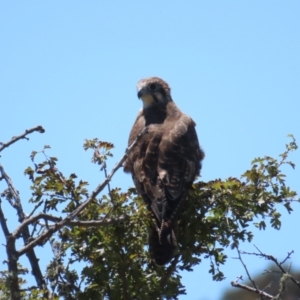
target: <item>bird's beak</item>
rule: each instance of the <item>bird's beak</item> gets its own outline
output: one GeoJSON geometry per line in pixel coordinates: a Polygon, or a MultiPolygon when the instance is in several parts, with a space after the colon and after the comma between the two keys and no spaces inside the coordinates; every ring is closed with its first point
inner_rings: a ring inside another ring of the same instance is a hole
{"type": "Polygon", "coordinates": [[[142,89],[138,90],[137,96],[139,97],[137,98],[140,98],[145,95],[148,94],[147,89],[145,88],[140,88],[142,89]]]}

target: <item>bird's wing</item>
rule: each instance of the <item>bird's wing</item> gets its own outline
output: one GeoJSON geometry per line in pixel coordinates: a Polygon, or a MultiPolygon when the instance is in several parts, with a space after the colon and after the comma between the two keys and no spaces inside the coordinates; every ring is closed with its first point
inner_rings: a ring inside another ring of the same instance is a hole
{"type": "MultiPolygon", "coordinates": [[[[155,124],[149,125],[148,133],[143,136],[129,155],[124,167],[126,172],[126,170],[131,172],[137,191],[143,198],[148,208],[153,214],[155,218],[161,244],[173,244],[177,242],[172,237],[172,230],[175,222],[180,211],[181,204],[185,200],[187,192],[193,181],[200,171],[200,162],[203,157],[203,153],[199,145],[194,123],[192,119],[185,114],[181,114],[176,118],[171,118],[162,124],[155,124]]],[[[145,121],[141,113],[137,119],[130,134],[129,145],[138,134],[145,127],[145,121]]]]}

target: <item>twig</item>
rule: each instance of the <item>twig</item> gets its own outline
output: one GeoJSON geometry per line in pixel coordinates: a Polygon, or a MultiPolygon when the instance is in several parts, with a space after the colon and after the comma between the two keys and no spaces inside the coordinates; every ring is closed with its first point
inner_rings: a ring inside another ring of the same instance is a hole
{"type": "MultiPolygon", "coordinates": [[[[102,164],[101,169],[102,171],[103,169],[105,177],[107,177],[107,171],[106,164],[105,160],[102,164]]],[[[111,190],[110,184],[108,183],[107,185],[109,194],[111,199],[110,199],[113,205],[114,203],[114,202],[111,190]]]]}
{"type": "Polygon", "coordinates": [[[80,212],[84,210],[87,205],[96,198],[96,197],[105,187],[110,181],[117,170],[121,167],[131,151],[143,135],[148,131],[148,127],[145,127],[138,135],[131,145],[127,148],[124,155],[121,160],[117,163],[110,173],[101,184],[98,185],[85,202],[84,202],[76,209],[72,212],[64,219],[57,223],[47,231],[29,243],[18,252],[18,255],[21,256],[26,253],[42,241],[48,240],[52,235],[52,234],[56,232],[64,226],[66,225],[77,216],[80,212]]]}
{"type": "MultiPolygon", "coordinates": [[[[258,293],[262,296],[268,297],[270,299],[279,299],[281,296],[284,289],[285,283],[286,280],[289,279],[293,282],[299,287],[300,287],[300,283],[287,272],[285,270],[282,266],[291,256],[294,252],[295,251],[288,252],[288,253],[285,259],[281,262],[278,261],[274,256],[265,254],[256,246],[254,244],[254,246],[257,250],[260,253],[250,253],[243,251],[239,251],[238,249],[239,254],[239,258],[244,266],[245,269],[245,266],[241,258],[240,254],[245,254],[258,256],[273,261],[279,269],[281,271],[265,271],[264,274],[269,273],[278,273],[282,274],[280,282],[279,293],[278,295],[274,296],[269,295],[266,293],[257,289],[256,285],[255,287],[256,289],[250,287],[245,285],[239,284],[236,279],[236,281],[231,283],[233,287],[239,287],[253,292],[258,293]]],[[[248,272],[247,272],[249,279],[252,281],[250,277],[249,276],[248,272]]],[[[290,265],[288,269],[289,271],[290,269],[290,265]]]]}
{"type": "Polygon", "coordinates": [[[38,204],[37,203],[31,213],[27,216],[26,217],[27,219],[31,217],[34,213],[38,207],[42,205],[44,201],[40,201],[38,204]]]}
{"type": "Polygon", "coordinates": [[[0,152],[11,145],[12,144],[16,142],[21,139],[29,139],[26,136],[35,131],[37,131],[41,133],[44,133],[45,131],[43,127],[41,126],[37,126],[27,130],[26,129],[24,133],[18,136],[13,137],[9,142],[5,143],[1,143],[0,148],[0,152]]]}
{"type": "MultiPolygon", "coordinates": [[[[294,251],[288,252],[288,254],[286,258],[280,263],[278,261],[274,256],[265,254],[263,253],[254,245],[255,248],[259,251],[261,256],[265,258],[274,262],[284,275],[285,274],[289,274],[283,269],[282,265],[286,260],[290,258],[291,254],[295,252],[294,251]]],[[[290,278],[292,282],[294,282],[300,289],[300,282],[295,279],[290,275],[290,278]]]]}
{"type": "Polygon", "coordinates": [[[261,300],[264,300],[262,295],[262,291],[259,290],[254,280],[252,279],[250,274],[248,270],[246,265],[245,264],[242,259],[241,254],[239,249],[237,249],[238,254],[239,258],[239,259],[241,262],[246,272],[249,279],[253,285],[255,289],[252,290],[256,290],[256,294],[257,292],[260,296],[261,300]]]}

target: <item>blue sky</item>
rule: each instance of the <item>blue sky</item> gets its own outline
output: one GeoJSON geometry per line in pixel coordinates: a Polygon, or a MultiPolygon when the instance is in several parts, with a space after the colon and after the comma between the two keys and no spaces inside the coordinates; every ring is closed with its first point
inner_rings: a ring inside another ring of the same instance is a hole
{"type": "MultiPolygon", "coordinates": [[[[59,158],[59,166],[66,174],[74,172],[81,178],[89,181],[91,190],[104,178],[97,167],[90,163],[90,154],[83,151],[84,138],[97,138],[115,143],[114,158],[107,164],[110,168],[121,158],[127,143],[128,135],[141,104],[136,96],[136,82],[141,78],[155,75],[163,78],[171,85],[173,98],[180,108],[195,120],[200,142],[206,153],[202,174],[202,180],[240,176],[249,166],[254,157],[266,155],[276,156],[284,150],[284,146],[288,141],[287,134],[292,133],[300,140],[299,114],[300,110],[300,1],[294,1],[134,1],[0,1],[0,83],[1,119],[0,141],[6,141],[32,127],[41,124],[46,130],[45,134],[32,134],[29,142],[21,141],[2,152],[1,163],[12,178],[24,202],[30,198],[29,182],[23,175],[24,169],[31,163],[29,157],[32,150],[40,150],[46,144],[51,144],[52,150],[48,153],[59,158]]],[[[183,273],[183,282],[186,286],[188,294],[179,299],[204,300],[218,299],[231,280],[244,273],[242,266],[237,260],[229,259],[223,269],[228,279],[220,283],[213,283],[208,272],[208,262],[203,261],[192,273],[183,273]]],[[[295,227],[299,224],[299,203],[294,203],[295,212],[289,216],[283,211],[283,226],[279,232],[267,227],[266,232],[256,232],[254,243],[263,251],[283,259],[288,251],[294,250],[293,266],[299,267],[300,244],[294,239],[295,227]]],[[[295,172],[286,168],[288,184],[300,194],[299,182],[300,155],[298,150],[290,157],[297,165],[295,172]]],[[[131,178],[120,170],[111,185],[126,188],[132,185],[131,178]]],[[[252,274],[263,271],[267,263],[258,259],[249,258],[249,267],[252,274]]],[[[9,217],[11,231],[15,228],[15,211],[9,217]]],[[[241,249],[254,251],[253,244],[242,244],[241,249]]],[[[4,251],[0,251],[0,261],[5,260],[4,251]]],[[[237,255],[228,251],[230,257],[237,255]]],[[[0,235],[1,245],[4,238],[0,235]]]]}

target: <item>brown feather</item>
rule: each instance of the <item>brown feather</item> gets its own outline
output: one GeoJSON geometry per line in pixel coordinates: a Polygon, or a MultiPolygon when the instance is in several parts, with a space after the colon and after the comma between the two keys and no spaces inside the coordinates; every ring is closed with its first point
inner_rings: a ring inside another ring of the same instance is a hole
{"type": "Polygon", "coordinates": [[[153,77],[141,80],[138,84],[139,95],[145,100],[144,107],[139,113],[130,134],[129,141],[129,146],[144,127],[148,125],[148,131],[139,141],[129,155],[124,164],[124,171],[131,173],[138,193],[142,196],[148,208],[152,212],[156,222],[156,235],[150,230],[149,242],[150,252],[157,264],[162,265],[170,261],[176,247],[176,239],[173,229],[180,213],[181,207],[195,178],[200,174],[201,162],[204,157],[204,153],[200,147],[195,129],[195,123],[190,117],[180,111],[171,98],[169,85],[161,79],[153,77]]]}

